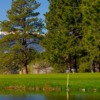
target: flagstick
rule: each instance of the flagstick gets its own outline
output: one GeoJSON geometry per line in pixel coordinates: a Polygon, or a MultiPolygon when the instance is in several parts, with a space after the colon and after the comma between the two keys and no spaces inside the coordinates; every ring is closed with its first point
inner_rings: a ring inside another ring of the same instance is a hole
{"type": "Polygon", "coordinates": [[[69,74],[67,74],[67,90],[69,90],[68,86],[69,84],[69,74]]]}

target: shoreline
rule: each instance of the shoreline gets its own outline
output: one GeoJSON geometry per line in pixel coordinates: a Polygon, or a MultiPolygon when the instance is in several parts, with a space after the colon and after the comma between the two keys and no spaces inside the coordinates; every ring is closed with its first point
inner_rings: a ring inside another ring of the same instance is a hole
{"type": "Polygon", "coordinates": [[[95,92],[100,91],[100,73],[75,73],[73,74],[69,74],[69,80],[68,89],[67,86],[67,74],[41,74],[37,75],[39,74],[25,75],[0,75],[0,89],[15,90],[23,90],[40,91],[70,91],[68,92],[73,91],[89,92],[87,91],[95,92]]]}

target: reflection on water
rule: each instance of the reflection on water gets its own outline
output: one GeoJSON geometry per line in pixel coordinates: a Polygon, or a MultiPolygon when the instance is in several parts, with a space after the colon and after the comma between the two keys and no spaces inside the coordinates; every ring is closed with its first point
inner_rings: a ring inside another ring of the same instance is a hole
{"type": "Polygon", "coordinates": [[[67,91],[67,98],[65,99],[70,100],[100,100],[100,93],[96,93],[90,92],[92,93],[84,92],[80,92],[74,93],[76,92],[68,93],[67,91]]]}
{"type": "Polygon", "coordinates": [[[25,93],[18,94],[18,95],[14,93],[13,95],[13,93],[1,94],[0,96],[0,100],[66,100],[66,93],[58,92],[60,93],[56,92],[58,93],[54,92],[45,92],[43,93],[31,93],[23,94],[25,93]]]}
{"type": "Polygon", "coordinates": [[[10,92],[11,93],[3,94],[1,92],[0,99],[1,100],[100,100],[100,94],[98,93],[93,93],[83,92],[85,93],[81,92],[70,92],[68,93],[67,91],[67,95],[65,92],[51,92],[37,93],[28,93],[24,94],[22,91],[22,94],[17,94],[19,93],[15,94],[14,94],[10,92]]]}
{"type": "Polygon", "coordinates": [[[26,95],[22,96],[17,96],[9,95],[7,96],[0,96],[0,100],[46,100],[45,96],[43,95],[28,95],[24,96],[26,95]]]}

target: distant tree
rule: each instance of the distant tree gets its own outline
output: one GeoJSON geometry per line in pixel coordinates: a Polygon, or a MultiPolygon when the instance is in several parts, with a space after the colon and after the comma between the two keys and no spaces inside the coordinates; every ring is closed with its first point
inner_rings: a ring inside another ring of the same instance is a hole
{"type": "Polygon", "coordinates": [[[4,61],[6,62],[1,64],[4,66],[4,65],[8,67],[8,66],[12,66],[13,64],[19,66],[23,66],[24,74],[26,74],[28,73],[28,69],[27,66],[30,60],[34,58],[36,53],[37,52],[30,48],[28,48],[29,40],[29,38],[34,38],[36,35],[34,37],[33,33],[36,32],[40,31],[40,30],[43,25],[43,24],[38,18],[39,12],[35,12],[35,11],[40,5],[41,4],[35,1],[37,0],[12,0],[12,4],[11,9],[7,11],[7,14],[8,20],[6,20],[1,23],[1,27],[2,31],[7,31],[5,32],[11,33],[0,40],[0,48],[3,47],[0,50],[0,53],[2,53],[2,55],[0,55],[0,62],[4,61]]]}

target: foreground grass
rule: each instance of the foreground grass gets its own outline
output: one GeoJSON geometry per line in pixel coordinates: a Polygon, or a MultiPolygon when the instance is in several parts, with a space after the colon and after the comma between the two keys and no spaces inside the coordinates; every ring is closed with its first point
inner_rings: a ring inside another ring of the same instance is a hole
{"type": "MultiPolygon", "coordinates": [[[[0,75],[0,89],[23,89],[21,90],[26,89],[33,89],[33,91],[35,87],[36,90],[42,90],[44,88],[48,90],[48,88],[49,90],[51,86],[53,88],[51,89],[60,90],[58,89],[62,90],[66,90],[67,78],[67,74],[48,74],[36,75],[32,74],[34,75],[0,75]]],[[[93,89],[97,89],[100,90],[100,73],[79,73],[77,74],[69,74],[69,89],[75,90],[84,89],[82,88],[93,90],[93,89]]]]}

